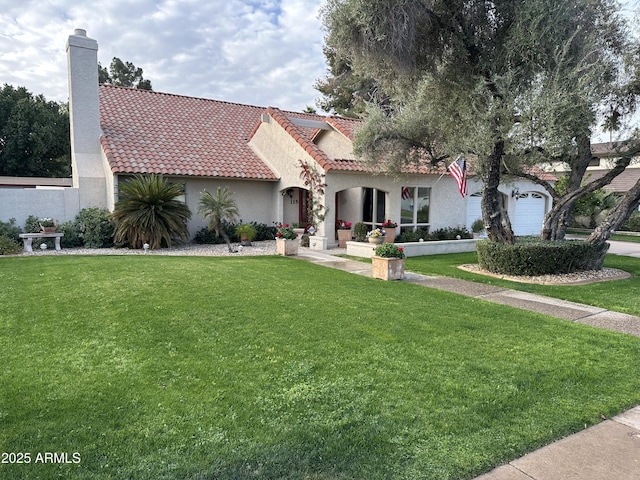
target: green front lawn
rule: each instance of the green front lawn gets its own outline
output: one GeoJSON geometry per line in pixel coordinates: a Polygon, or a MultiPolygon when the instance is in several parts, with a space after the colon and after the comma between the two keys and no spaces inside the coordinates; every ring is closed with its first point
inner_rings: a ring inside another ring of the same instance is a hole
{"type": "Polygon", "coordinates": [[[234,258],[149,256],[89,257],[60,256],[0,258],[0,444],[3,452],[29,452],[31,464],[0,463],[0,478],[159,479],[468,479],[552,441],[640,403],[640,339],[401,282],[383,282],[292,259],[277,257],[234,258]],[[46,452],[68,453],[68,464],[36,463],[46,452]]]}
{"type": "Polygon", "coordinates": [[[620,269],[631,274],[630,279],[594,283],[583,285],[543,285],[520,283],[472,273],[461,270],[457,267],[462,264],[473,264],[478,262],[476,253],[470,253],[414,257],[406,258],[406,269],[418,273],[429,275],[440,275],[464,279],[548,296],[596,306],[619,312],[640,316],[640,259],[632,257],[613,255],[606,255],[604,267],[620,269]]]}

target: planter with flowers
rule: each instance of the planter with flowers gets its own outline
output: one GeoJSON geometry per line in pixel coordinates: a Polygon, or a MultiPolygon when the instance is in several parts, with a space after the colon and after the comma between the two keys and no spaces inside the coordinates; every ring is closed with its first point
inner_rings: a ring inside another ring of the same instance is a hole
{"type": "Polygon", "coordinates": [[[57,228],[57,227],[53,219],[49,218],[41,218],[40,220],[39,218],[39,223],[41,230],[42,233],[55,233],[57,228]]]}
{"type": "Polygon", "coordinates": [[[402,280],[404,277],[404,271],[405,255],[402,247],[399,247],[394,244],[383,244],[375,248],[375,254],[372,258],[372,277],[385,280],[402,280]]]}
{"type": "Polygon", "coordinates": [[[396,234],[397,223],[390,220],[387,220],[380,226],[385,230],[386,234],[384,241],[384,243],[394,243],[396,234]]]}
{"type": "Polygon", "coordinates": [[[339,220],[336,224],[338,240],[338,244],[340,248],[346,248],[346,242],[352,240],[352,223],[343,220],[339,220]]]}
{"type": "Polygon", "coordinates": [[[280,224],[277,225],[276,240],[276,252],[278,255],[289,256],[297,255],[298,253],[299,241],[297,240],[298,234],[293,230],[289,224],[280,224]]]}
{"type": "Polygon", "coordinates": [[[367,238],[369,242],[369,243],[376,244],[381,244],[384,242],[384,238],[386,235],[386,231],[380,228],[377,228],[367,233],[367,238]]]}

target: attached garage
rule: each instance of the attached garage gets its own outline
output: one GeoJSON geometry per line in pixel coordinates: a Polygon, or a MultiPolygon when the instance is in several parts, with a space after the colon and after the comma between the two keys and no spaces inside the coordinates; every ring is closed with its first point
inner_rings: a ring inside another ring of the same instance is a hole
{"type": "MultiPolygon", "coordinates": [[[[507,209],[515,236],[534,235],[539,235],[547,208],[547,197],[540,192],[530,191],[519,194],[516,190],[509,199],[504,193],[502,199],[507,206],[507,209]]],[[[467,207],[466,226],[469,230],[473,222],[482,217],[481,206],[482,193],[478,192],[467,197],[467,207]]]]}
{"type": "Polygon", "coordinates": [[[530,192],[520,193],[516,194],[513,212],[509,212],[513,230],[516,236],[531,235],[540,235],[546,210],[546,197],[540,193],[531,191],[530,192]]]}

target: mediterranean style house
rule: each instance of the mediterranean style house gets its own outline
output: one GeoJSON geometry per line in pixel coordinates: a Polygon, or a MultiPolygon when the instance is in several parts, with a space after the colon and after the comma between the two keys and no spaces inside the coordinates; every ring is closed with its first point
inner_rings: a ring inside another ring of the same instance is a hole
{"type": "MultiPolygon", "coordinates": [[[[192,236],[207,223],[196,214],[200,192],[226,186],[232,190],[243,222],[274,223],[307,223],[306,206],[310,193],[301,175],[301,161],[324,176],[324,194],[317,200],[327,209],[325,219],[316,225],[320,249],[335,245],[335,221],[339,219],[355,223],[361,221],[373,228],[389,219],[399,224],[399,230],[469,226],[480,216],[480,181],[468,179],[469,196],[462,198],[454,180],[446,171],[422,167],[395,177],[377,172],[354,156],[352,146],[354,135],[362,121],[339,117],[284,111],[274,107],[262,107],[98,84],[97,42],[77,28],[67,43],[73,179],[71,185],[41,185],[35,189],[0,181],[0,221],[15,217],[19,223],[30,214],[55,218],[59,221],[73,220],[78,211],[86,207],[114,208],[120,184],[135,174],[161,174],[170,180],[184,185],[184,200],[194,214],[188,226],[192,236]]],[[[530,182],[517,181],[500,186],[516,235],[539,234],[544,214],[551,208],[551,201],[544,189],[530,182]]]]}

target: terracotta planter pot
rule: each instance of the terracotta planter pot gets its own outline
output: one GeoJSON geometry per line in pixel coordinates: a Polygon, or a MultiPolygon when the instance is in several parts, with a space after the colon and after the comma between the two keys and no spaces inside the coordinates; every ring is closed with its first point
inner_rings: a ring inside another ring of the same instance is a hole
{"type": "Polygon", "coordinates": [[[41,226],[41,232],[44,233],[48,234],[51,233],[56,233],[57,227],[58,226],[47,227],[41,226]]]}
{"type": "Polygon", "coordinates": [[[346,248],[346,242],[351,240],[352,238],[352,230],[350,229],[348,230],[339,230],[337,231],[338,239],[338,243],[340,248],[346,248]]]}
{"type": "Polygon", "coordinates": [[[384,238],[384,243],[394,243],[396,235],[396,227],[388,227],[390,228],[383,227],[386,233],[386,235],[384,238]]]}
{"type": "Polygon", "coordinates": [[[298,239],[290,240],[278,238],[276,240],[276,254],[284,256],[293,256],[298,254],[299,241],[298,239]]]}
{"type": "Polygon", "coordinates": [[[404,277],[404,268],[405,258],[388,258],[373,256],[372,259],[372,277],[384,280],[402,280],[404,277]]]}

